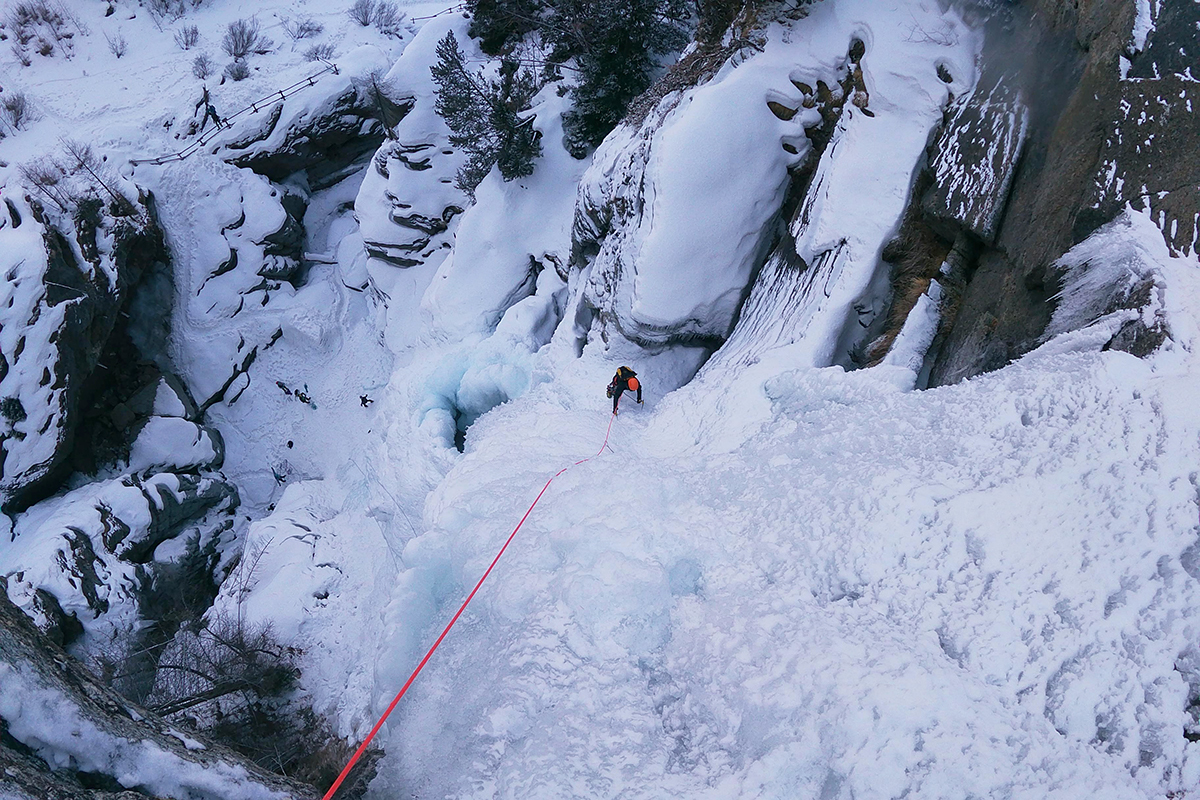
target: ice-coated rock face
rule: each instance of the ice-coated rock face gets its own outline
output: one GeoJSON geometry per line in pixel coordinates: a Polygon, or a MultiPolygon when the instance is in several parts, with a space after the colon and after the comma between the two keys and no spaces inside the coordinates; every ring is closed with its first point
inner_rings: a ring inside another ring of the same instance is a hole
{"type": "Polygon", "coordinates": [[[0,268],[4,276],[0,289],[0,441],[3,451],[0,463],[0,501],[6,508],[20,508],[55,487],[69,456],[82,412],[83,394],[122,312],[143,275],[169,259],[151,202],[147,200],[116,217],[97,202],[94,216],[76,213],[75,219],[51,211],[24,195],[19,186],[6,187],[1,194],[8,213],[0,216],[0,268]]]}
{"type": "Polygon", "coordinates": [[[181,195],[195,197],[194,204],[165,203],[161,211],[176,258],[177,313],[193,335],[175,338],[172,355],[200,415],[219,402],[235,402],[249,384],[248,372],[263,350],[278,340],[292,315],[312,313],[296,308],[295,295],[303,274],[306,234],[303,223],[308,198],[276,186],[260,175],[207,158],[188,165],[169,165],[149,177],[163,194],[177,200],[181,195]]]}
{"type": "Polygon", "coordinates": [[[808,43],[809,52],[823,55],[809,66],[807,85],[835,86],[839,102],[825,102],[825,115],[833,124],[813,140],[824,145],[814,169],[798,174],[793,191],[802,195],[785,232],[757,276],[733,334],[705,369],[716,370],[753,363],[770,349],[787,346],[792,364],[809,366],[850,365],[855,348],[887,305],[890,269],[880,258],[911,197],[913,179],[952,92],[966,93],[974,83],[973,61],[979,38],[956,17],[931,11],[913,24],[939,34],[920,37],[874,24],[879,9],[869,4],[844,3],[837,12],[818,6],[812,15],[832,14],[824,39],[808,43]],[[944,81],[947,65],[951,83],[944,81]]]}
{"type": "MultiPolygon", "coordinates": [[[[428,67],[436,62],[435,45],[452,29],[462,44],[470,51],[474,42],[465,33],[466,21],[454,14],[427,23],[380,82],[391,96],[409,98],[410,110],[396,128],[396,138],[377,150],[354,205],[367,251],[373,258],[404,269],[440,259],[450,246],[457,218],[469,204],[469,198],[455,186],[455,176],[465,158],[448,144],[449,129],[434,110],[434,84],[428,67]]],[[[469,58],[482,58],[478,51],[467,52],[469,58]]]]}

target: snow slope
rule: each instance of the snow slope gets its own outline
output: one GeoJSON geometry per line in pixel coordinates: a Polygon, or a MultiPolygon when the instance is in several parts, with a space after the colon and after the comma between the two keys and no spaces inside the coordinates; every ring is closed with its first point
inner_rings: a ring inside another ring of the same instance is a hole
{"type": "MultiPolygon", "coordinates": [[[[609,414],[600,390],[618,363],[629,363],[646,379],[647,409],[624,405],[605,456],[564,473],[549,490],[499,567],[377,740],[387,752],[371,796],[474,797],[1140,797],[1182,790],[1200,777],[1195,745],[1184,737],[1200,678],[1196,665],[1196,421],[1186,405],[1196,388],[1192,318],[1200,303],[1194,260],[1171,259],[1156,232],[1128,223],[1131,245],[1160,273],[1173,339],[1149,361],[1098,349],[1111,337],[1113,321],[1063,331],[1037,351],[997,373],[935,391],[913,392],[913,370],[902,363],[852,373],[819,364],[847,311],[828,312],[819,334],[754,338],[755,360],[718,360],[687,384],[699,361],[680,347],[651,355],[614,338],[606,346],[593,327],[580,355],[578,305],[585,283],[572,274],[565,314],[551,341],[531,353],[506,336],[426,346],[394,376],[382,400],[388,431],[331,481],[293,485],[276,515],[251,527],[250,547],[265,547],[264,562],[244,607],[253,618],[276,620],[308,654],[304,683],[318,707],[336,715],[348,737],[365,734],[548,477],[598,446],[609,414]],[[449,447],[454,415],[485,411],[488,403],[467,399],[462,378],[474,370],[507,389],[470,427],[461,458],[449,447]]],[[[906,183],[944,94],[911,119],[894,109],[904,148],[873,134],[876,179],[894,182],[857,208],[853,177],[837,180],[845,220],[828,203],[816,218],[824,233],[855,230],[865,275],[904,205],[906,183]]],[[[844,2],[804,23],[842,26],[867,7],[844,2]]],[[[897,2],[891,19],[937,10],[897,2]]],[[[893,53],[890,80],[904,85],[904,60],[893,53]]],[[[461,226],[455,253],[481,246],[461,226]]],[[[689,266],[673,273],[686,286],[689,266]]]]}
{"type": "MultiPolygon", "coordinates": [[[[805,307],[801,325],[742,333],[749,359],[718,356],[694,378],[706,353],[678,345],[645,352],[580,313],[594,271],[559,276],[552,265],[571,245],[564,199],[627,153],[634,139],[621,130],[597,153],[591,179],[553,150],[529,182],[486,181],[456,229],[451,258],[402,270],[362,258],[352,220],[337,210],[357,194],[352,184],[332,188],[309,204],[317,237],[338,263],[316,267],[308,283],[229,326],[191,313],[204,275],[230,248],[214,238],[242,206],[270,210],[258,179],[214,161],[158,176],[171,236],[190,236],[188,198],[198,203],[194,257],[178,274],[189,298],[176,331],[195,381],[209,376],[204,348],[226,358],[237,342],[283,330],[278,346],[260,350],[242,399],[210,410],[227,443],[227,466],[256,516],[239,544],[247,554],[217,604],[267,622],[301,653],[303,691],[348,739],[364,735],[550,475],[599,447],[610,411],[601,390],[619,363],[635,368],[646,385],[646,407],[625,400],[605,454],[558,477],[491,578],[377,740],[386,751],[370,797],[1085,798],[1156,797],[1192,789],[1200,778],[1193,702],[1200,693],[1197,420],[1197,259],[1171,259],[1154,226],[1135,214],[1099,232],[1063,262],[1079,288],[1043,347],[998,372],[950,387],[913,392],[913,368],[902,360],[853,373],[828,364],[852,307],[876,274],[878,251],[900,217],[916,162],[948,96],[933,67],[953,56],[955,76],[968,75],[974,35],[956,14],[921,0],[823,0],[808,18],[777,26],[762,57],[731,66],[684,104],[649,175],[664,178],[659,199],[683,197],[655,212],[647,266],[630,273],[621,299],[651,327],[700,313],[719,332],[733,322],[725,299],[744,290],[758,237],[774,212],[694,188],[721,184],[722,157],[698,164],[692,138],[716,130],[730,157],[756,158],[748,196],[778,199],[790,159],[779,143],[797,127],[683,114],[746,80],[761,117],[770,88],[843,56],[850,36],[864,38],[874,118],[854,114],[844,125],[808,227],[795,233],[808,261],[844,239],[851,270],[829,275],[829,302],[805,307]],[[1100,349],[1127,315],[1096,317],[1091,291],[1150,273],[1171,338],[1149,360],[1100,349]],[[954,46],[914,42],[909,19],[959,36],[954,46]],[[699,267],[691,246],[712,238],[722,255],[699,267]],[[311,394],[311,404],[274,389],[276,380],[311,394]],[[531,281],[529,258],[546,261],[531,281]]],[[[554,99],[541,97],[546,148],[555,143],[554,99]]],[[[387,191],[369,177],[357,201],[387,191]]]]}

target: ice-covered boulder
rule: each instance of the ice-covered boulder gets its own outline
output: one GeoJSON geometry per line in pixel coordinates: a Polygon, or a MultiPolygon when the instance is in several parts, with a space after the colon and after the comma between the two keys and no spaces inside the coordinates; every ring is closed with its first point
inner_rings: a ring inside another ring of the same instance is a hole
{"type": "Polygon", "coordinates": [[[116,326],[142,276],[170,259],[149,197],[115,215],[99,201],[76,209],[73,216],[46,207],[26,196],[20,186],[11,184],[0,191],[8,213],[0,216],[0,267],[5,279],[0,285],[0,447],[0,502],[7,508],[21,508],[54,488],[66,467],[84,405],[84,393],[116,326]]]}
{"type": "Polygon", "coordinates": [[[1127,211],[1066,253],[1056,265],[1062,272],[1063,288],[1057,296],[1057,306],[1044,336],[1048,339],[1060,334],[1091,327],[1104,339],[1101,349],[1123,351],[1144,357],[1160,346],[1170,334],[1164,295],[1167,288],[1161,265],[1169,261],[1170,254],[1159,230],[1145,213],[1127,211]]]}

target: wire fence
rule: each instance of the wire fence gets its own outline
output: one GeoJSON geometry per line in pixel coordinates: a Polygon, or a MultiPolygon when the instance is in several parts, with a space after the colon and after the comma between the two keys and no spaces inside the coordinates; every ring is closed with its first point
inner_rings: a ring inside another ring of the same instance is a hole
{"type": "MultiPolygon", "coordinates": [[[[328,73],[340,74],[336,64],[326,61],[323,69],[289,86],[272,93],[229,115],[222,120],[225,125],[245,114],[257,113],[271,107],[306,88],[314,86],[318,78],[328,73]]],[[[134,165],[148,164],[159,165],[175,161],[181,161],[197,151],[218,135],[224,128],[218,125],[203,133],[188,146],[177,152],[149,159],[131,159],[130,163],[134,165]]]]}

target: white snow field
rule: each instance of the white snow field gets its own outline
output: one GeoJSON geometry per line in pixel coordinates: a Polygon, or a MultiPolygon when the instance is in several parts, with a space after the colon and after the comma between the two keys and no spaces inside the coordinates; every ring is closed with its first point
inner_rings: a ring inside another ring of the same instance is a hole
{"type": "MultiPolygon", "coordinates": [[[[702,87],[682,93],[656,129],[618,128],[589,163],[570,160],[559,146],[561,101],[550,88],[536,105],[546,151],[531,179],[504,184],[493,172],[457,224],[448,255],[405,270],[364,257],[355,220],[341,210],[353,199],[366,224],[385,227],[384,195],[395,183],[360,174],[312,199],[308,250],[334,256],[303,285],[233,318],[214,311],[242,289],[200,284],[228,252],[223,229],[246,212],[245,244],[274,225],[266,180],[203,153],[180,165],[136,172],[154,191],[178,263],[172,352],[193,387],[218,384],[251,346],[262,345],[235,400],[213,404],[207,421],[225,437],[226,467],[254,522],[226,548],[247,553],[216,602],[265,623],[300,651],[302,692],[352,741],[370,729],[551,474],[598,449],[611,414],[603,389],[619,363],[634,367],[645,384],[645,406],[625,395],[606,452],[556,478],[497,568],[375,742],[385,750],[369,798],[1069,798],[1185,797],[1200,783],[1200,744],[1188,741],[1200,692],[1200,413],[1200,270],[1196,257],[1172,257],[1152,221],[1129,212],[1064,257],[1069,286],[1044,344],[1005,369],[949,387],[913,392],[920,361],[898,356],[873,369],[845,372],[833,352],[850,307],[877,275],[878,253],[896,227],[926,141],[951,92],[969,91],[977,37],[954,11],[923,0],[822,0],[807,18],[771,25],[762,51],[747,51],[702,87]],[[808,255],[848,240],[846,259],[826,287],[741,344],[753,358],[729,358],[679,344],[643,350],[580,310],[586,298],[648,336],[663,332],[726,333],[782,194],[800,128],[771,116],[765,101],[794,94],[789,79],[831,74],[854,36],[868,45],[862,64],[875,118],[848,112],[822,166],[823,200],[803,241],[808,255]],[[631,174],[646,176],[648,212],[612,234],[610,250],[563,281],[575,204],[620,196],[612,186],[631,174]],[[1100,349],[1135,312],[1101,313],[1096,293],[1148,278],[1171,338],[1148,360],[1100,349]],[[274,382],[307,387],[312,405],[283,394],[274,382]],[[963,83],[948,88],[935,77],[941,62],[963,83]],[[464,454],[453,442],[467,424],[464,454]]],[[[18,73],[46,102],[45,132],[86,117],[125,156],[154,145],[168,108],[190,113],[194,90],[100,92],[77,75],[83,53],[54,72],[18,73]]],[[[387,81],[416,88],[410,128],[436,140],[426,63],[411,56],[387,81]]],[[[410,39],[366,41],[341,12],[309,4],[330,29],[395,61],[410,39]]],[[[193,15],[210,37],[243,11],[231,0],[212,0],[193,15]]],[[[456,14],[438,16],[410,38],[419,53],[466,21],[456,14]]],[[[285,85],[298,66],[279,53],[264,58],[260,86],[285,85]]],[[[907,338],[923,339],[933,324],[912,316],[907,338]]],[[[414,19],[446,6],[405,6],[414,19]]],[[[260,17],[283,13],[284,4],[262,3],[260,17]]],[[[31,131],[10,141],[36,153],[31,131]]],[[[141,458],[168,459],[143,441],[141,458]]]]}

